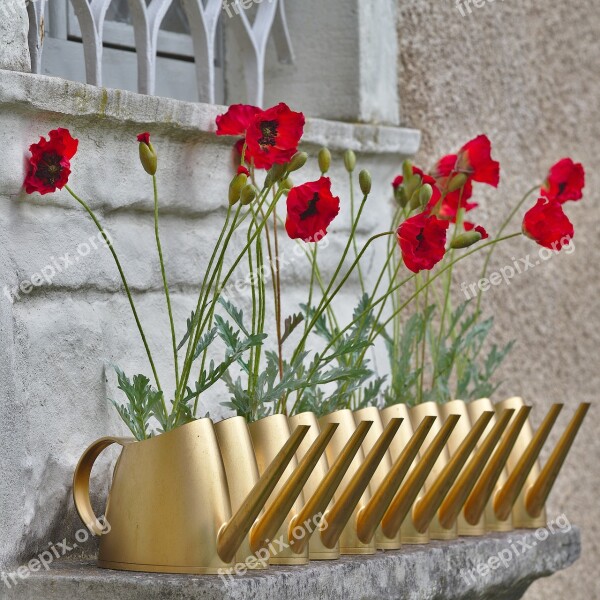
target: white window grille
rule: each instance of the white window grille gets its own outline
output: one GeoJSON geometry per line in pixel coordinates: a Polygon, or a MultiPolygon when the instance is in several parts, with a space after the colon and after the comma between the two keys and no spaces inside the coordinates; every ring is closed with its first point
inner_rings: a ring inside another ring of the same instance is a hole
{"type": "Polygon", "coordinates": [[[264,74],[267,43],[273,37],[279,58],[283,62],[292,62],[293,55],[285,14],[284,0],[30,0],[28,4],[30,19],[30,47],[33,71],[88,83],[193,101],[225,103],[223,25],[234,28],[238,47],[230,49],[243,55],[247,87],[247,101],[262,107],[264,92],[264,74]]]}

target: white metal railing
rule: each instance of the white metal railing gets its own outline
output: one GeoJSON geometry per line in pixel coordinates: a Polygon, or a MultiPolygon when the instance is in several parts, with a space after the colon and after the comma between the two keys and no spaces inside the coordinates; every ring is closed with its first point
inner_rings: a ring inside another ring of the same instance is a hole
{"type": "MultiPolygon", "coordinates": [[[[240,44],[248,93],[248,102],[259,106],[263,105],[265,64],[267,44],[272,35],[280,62],[293,62],[293,51],[286,19],[284,0],[254,0],[252,20],[248,9],[252,4],[252,0],[180,0],[186,17],[192,42],[199,101],[215,104],[215,63],[218,27],[223,14],[227,16],[227,25],[235,29],[235,39],[240,44]]],[[[134,34],[135,49],[137,53],[138,92],[153,95],[156,89],[157,59],[159,32],[164,19],[174,0],[127,0],[134,34]]],[[[83,47],[86,80],[91,85],[103,86],[103,53],[107,12],[113,0],[70,0],[79,25],[83,47]]],[[[30,22],[29,42],[33,73],[41,73],[45,33],[44,19],[48,6],[61,0],[29,0],[28,7],[30,22]]]]}

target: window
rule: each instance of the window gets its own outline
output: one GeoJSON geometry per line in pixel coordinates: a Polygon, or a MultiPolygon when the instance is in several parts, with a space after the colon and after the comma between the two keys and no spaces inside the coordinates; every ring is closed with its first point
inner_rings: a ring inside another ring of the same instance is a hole
{"type": "MultiPolygon", "coordinates": [[[[199,101],[194,47],[188,19],[181,0],[174,0],[161,23],[157,40],[157,46],[155,94],[189,101],[199,101]]],[[[82,28],[73,4],[68,0],[50,0],[45,8],[45,35],[41,65],[41,73],[76,81],[87,82],[86,61],[84,57],[82,28]]],[[[102,31],[102,86],[138,92],[138,58],[136,50],[136,34],[128,0],[114,0],[108,6],[102,31]]],[[[224,103],[222,57],[222,34],[219,24],[216,37],[214,99],[216,103],[224,103]]]]}

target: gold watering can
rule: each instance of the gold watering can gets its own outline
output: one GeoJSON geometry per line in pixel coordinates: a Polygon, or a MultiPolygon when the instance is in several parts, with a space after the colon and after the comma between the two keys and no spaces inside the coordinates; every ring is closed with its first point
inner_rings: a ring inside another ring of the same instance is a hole
{"type": "Polygon", "coordinates": [[[398,549],[401,543],[425,543],[431,538],[450,539],[460,535],[481,535],[484,530],[507,530],[514,527],[539,527],[545,525],[545,503],[590,405],[581,404],[542,470],[536,460],[563,406],[554,404],[534,435],[528,420],[530,409],[520,398],[511,398],[493,407],[487,398],[466,405],[457,400],[441,408],[430,402],[409,409],[401,404],[383,409],[342,410],[318,419],[312,412],[294,416],[274,415],[248,425],[241,416],[214,423],[204,418],[143,442],[121,438],[101,438],[87,449],[78,464],[74,476],[74,501],[81,519],[100,539],[99,567],[136,571],[199,574],[226,573],[242,562],[246,568],[263,568],[271,564],[304,564],[310,559],[336,559],[341,554],[372,554],[378,549],[398,549]],[[114,444],[121,446],[103,524],[95,516],[88,496],[92,466],[103,450],[114,444]]]}
{"type": "MultiPolygon", "coordinates": [[[[90,530],[100,536],[99,567],[134,571],[199,574],[218,574],[234,566],[237,553],[253,532],[280,526],[285,517],[280,511],[259,516],[270,496],[291,462],[309,427],[299,426],[289,435],[277,454],[232,514],[229,489],[224,463],[231,467],[228,448],[219,445],[212,420],[204,418],[143,442],[118,438],[103,438],[91,445],[79,461],[74,476],[74,500],[79,515],[90,530]],[[115,468],[105,518],[109,525],[106,529],[95,516],[89,498],[90,475],[94,462],[103,450],[113,444],[122,445],[122,451],[115,468]]],[[[303,480],[311,467],[318,449],[311,454],[311,459],[294,472],[294,479],[285,496],[276,496],[282,511],[292,504],[304,484],[303,480]]],[[[232,489],[238,489],[245,464],[239,464],[232,482],[232,489]]],[[[320,448],[331,434],[329,429],[319,441],[320,448]]],[[[248,447],[247,460],[252,464],[252,452],[248,447]]],[[[246,426],[237,428],[242,434],[246,426]]]]}

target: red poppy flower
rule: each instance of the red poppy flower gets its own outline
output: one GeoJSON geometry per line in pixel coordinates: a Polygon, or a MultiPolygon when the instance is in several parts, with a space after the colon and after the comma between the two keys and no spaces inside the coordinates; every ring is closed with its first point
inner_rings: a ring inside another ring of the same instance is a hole
{"type": "Polygon", "coordinates": [[[425,270],[431,270],[445,255],[446,233],[449,226],[449,221],[439,219],[435,216],[424,213],[420,213],[402,222],[397,231],[397,237],[405,264],[408,269],[415,273],[425,270]]]}
{"type": "Polygon", "coordinates": [[[42,137],[39,142],[30,146],[31,156],[27,175],[24,184],[27,194],[37,192],[43,195],[61,189],[67,184],[70,173],[70,160],[76,154],[78,146],[78,140],[73,138],[67,129],[60,128],[49,132],[49,141],[42,137]]]}
{"type": "Polygon", "coordinates": [[[498,187],[500,176],[500,164],[492,159],[491,154],[491,143],[488,137],[484,135],[480,135],[468,142],[459,150],[457,157],[457,164],[458,172],[464,172],[474,181],[488,184],[494,187],[498,187]]]}
{"type": "MultiPolygon", "coordinates": [[[[446,193],[437,214],[441,218],[456,222],[456,219],[459,207],[464,209],[467,212],[477,207],[479,203],[469,202],[472,196],[473,190],[471,178],[469,177],[462,188],[446,193]]],[[[440,190],[445,190],[453,177],[458,174],[457,167],[458,155],[448,155],[439,160],[432,173],[437,185],[440,190]]],[[[432,209],[437,203],[429,202],[428,208],[432,209]]]]}
{"type": "Polygon", "coordinates": [[[571,158],[564,158],[551,167],[547,178],[541,189],[541,196],[563,203],[570,200],[578,200],[582,198],[585,184],[585,172],[582,164],[573,162],[571,158]]]}
{"type": "Polygon", "coordinates": [[[255,167],[269,169],[275,164],[280,164],[288,162],[298,150],[298,145],[303,134],[305,119],[302,113],[291,111],[286,104],[281,103],[276,106],[256,114],[249,126],[246,134],[247,152],[247,159],[254,162],[255,167]]]}
{"type": "Polygon", "coordinates": [[[261,111],[259,108],[251,105],[236,104],[230,106],[225,114],[219,115],[216,119],[217,130],[216,134],[220,136],[227,135],[244,136],[254,116],[261,111]]]}
{"type": "Polygon", "coordinates": [[[285,227],[290,239],[301,239],[306,242],[317,242],[327,234],[327,228],[340,211],[340,201],[338,197],[334,197],[331,192],[331,180],[327,177],[321,177],[318,181],[306,183],[291,189],[287,198],[287,217],[285,227]]]}
{"type": "Polygon", "coordinates": [[[481,240],[489,238],[489,235],[487,231],[481,226],[476,225],[470,222],[464,222],[463,226],[465,231],[469,231],[474,230],[481,234],[481,240]]]}
{"type": "Polygon", "coordinates": [[[545,198],[540,198],[535,205],[525,214],[522,227],[523,233],[535,241],[541,246],[555,250],[559,250],[573,238],[574,234],[574,229],[572,224],[564,212],[562,206],[559,202],[545,198]]]}

